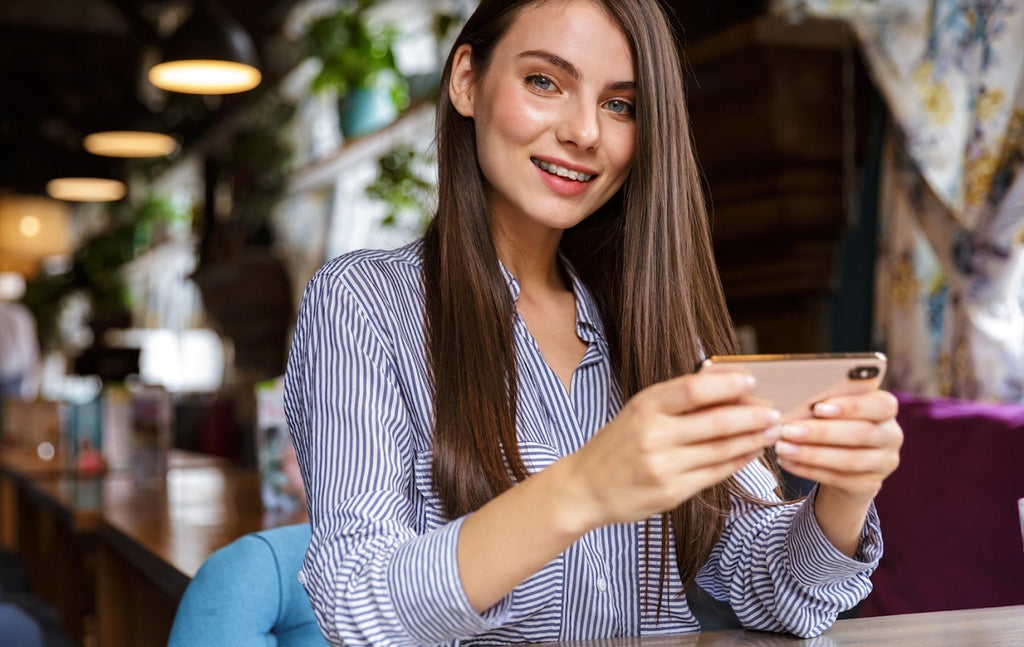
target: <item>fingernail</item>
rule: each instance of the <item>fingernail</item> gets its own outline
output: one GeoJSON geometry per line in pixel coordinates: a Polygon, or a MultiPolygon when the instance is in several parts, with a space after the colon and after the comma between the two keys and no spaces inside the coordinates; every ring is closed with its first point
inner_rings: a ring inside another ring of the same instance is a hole
{"type": "Polygon", "coordinates": [[[753,375],[745,374],[743,378],[744,385],[749,388],[754,388],[756,385],[756,379],[753,375]]]}
{"type": "Polygon", "coordinates": [[[808,429],[805,427],[797,425],[788,424],[781,427],[781,437],[792,440],[796,439],[800,439],[804,437],[808,434],[808,429]]]}
{"type": "Polygon", "coordinates": [[[795,455],[798,449],[796,445],[782,440],[780,440],[775,443],[775,450],[778,455],[787,457],[795,455]]]}
{"type": "Polygon", "coordinates": [[[781,418],[781,411],[774,409],[770,409],[766,414],[766,420],[768,424],[773,425],[778,422],[781,418]]]}
{"type": "Polygon", "coordinates": [[[820,417],[832,417],[840,414],[840,409],[837,405],[825,402],[819,402],[814,405],[813,410],[814,415],[820,417]]]}
{"type": "Polygon", "coordinates": [[[767,428],[763,433],[766,440],[773,442],[777,440],[783,436],[783,428],[778,425],[767,428]]]}

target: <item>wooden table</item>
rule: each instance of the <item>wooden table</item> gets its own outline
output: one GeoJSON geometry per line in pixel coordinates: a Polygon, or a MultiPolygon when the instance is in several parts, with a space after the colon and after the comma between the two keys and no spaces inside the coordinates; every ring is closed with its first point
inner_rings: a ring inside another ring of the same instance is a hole
{"type": "Polygon", "coordinates": [[[19,531],[21,518],[25,513],[22,506],[25,486],[31,481],[40,479],[57,478],[68,473],[61,459],[42,460],[34,451],[6,446],[1,446],[0,451],[0,545],[9,550],[18,551],[20,542],[19,531]]]}
{"type": "Polygon", "coordinates": [[[576,642],[544,643],[550,645],[589,647],[702,647],[794,647],[799,646],[814,647],[1021,647],[1024,643],[1024,605],[984,609],[973,609],[841,620],[822,635],[811,639],[803,640],[790,636],[740,630],[717,631],[647,638],[619,638],[576,642]]]}
{"type": "Polygon", "coordinates": [[[43,460],[32,450],[5,446],[0,449],[0,541],[5,549],[21,554],[35,594],[58,608],[63,631],[74,640],[82,643],[87,632],[88,619],[91,614],[93,589],[90,584],[89,536],[78,533],[78,520],[73,520],[74,512],[51,503],[36,489],[38,485],[57,482],[67,478],[71,471],[61,456],[43,460]]]}
{"type": "Polygon", "coordinates": [[[99,531],[97,571],[97,604],[98,632],[101,645],[153,645],[166,644],[177,605],[187,585],[203,562],[212,552],[245,534],[286,524],[306,521],[304,509],[289,515],[278,515],[266,512],[260,503],[258,475],[253,471],[212,466],[204,468],[169,469],[164,489],[125,493],[112,491],[105,496],[103,524],[99,531]]]}
{"type": "MultiPolygon", "coordinates": [[[[265,513],[259,501],[258,479],[254,471],[235,469],[220,459],[178,452],[171,459],[164,484],[154,488],[139,488],[128,474],[113,473],[90,479],[71,478],[55,464],[42,464],[30,457],[0,456],[0,483],[5,541],[15,535],[18,548],[32,556],[50,584],[42,587],[62,612],[68,632],[84,643],[84,636],[96,636],[100,645],[165,645],[180,595],[210,553],[248,532],[306,520],[303,511],[283,516],[265,513]],[[86,622],[91,604],[95,605],[95,627],[86,622]],[[9,499],[16,500],[17,518],[10,519],[9,499]]],[[[611,639],[559,644],[616,647],[756,646],[805,645],[813,647],[839,647],[893,645],[932,647],[954,646],[991,647],[1024,645],[1024,606],[842,620],[820,637],[803,641],[789,636],[733,630],[663,637],[611,639]]]]}
{"type": "MultiPolygon", "coordinates": [[[[78,532],[95,532],[100,525],[99,494],[104,480],[129,478],[128,474],[121,472],[110,472],[98,477],[77,477],[59,454],[48,460],[42,460],[33,450],[0,446],[0,546],[16,552],[30,548],[35,544],[32,504],[40,503],[48,507],[78,532]]],[[[168,459],[168,468],[192,468],[219,465],[227,466],[229,462],[222,458],[181,450],[172,450],[168,459]]]]}
{"type": "Polygon", "coordinates": [[[54,461],[46,462],[15,452],[0,453],[0,513],[4,544],[24,555],[36,594],[59,609],[63,630],[79,645],[98,641],[100,645],[165,645],[178,601],[191,578],[208,555],[245,533],[306,520],[304,510],[284,516],[265,512],[260,501],[258,473],[236,468],[224,459],[177,450],[170,455],[165,479],[155,486],[141,487],[128,473],[112,472],[97,477],[76,478],[54,461]]]}

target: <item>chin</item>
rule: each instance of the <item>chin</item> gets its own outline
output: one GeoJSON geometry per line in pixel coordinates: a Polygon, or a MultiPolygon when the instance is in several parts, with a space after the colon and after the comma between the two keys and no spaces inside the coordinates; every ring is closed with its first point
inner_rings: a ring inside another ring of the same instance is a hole
{"type": "Polygon", "coordinates": [[[546,217],[537,219],[538,222],[550,228],[565,231],[577,225],[588,217],[588,215],[568,215],[564,217],[552,217],[549,215],[546,217]]]}

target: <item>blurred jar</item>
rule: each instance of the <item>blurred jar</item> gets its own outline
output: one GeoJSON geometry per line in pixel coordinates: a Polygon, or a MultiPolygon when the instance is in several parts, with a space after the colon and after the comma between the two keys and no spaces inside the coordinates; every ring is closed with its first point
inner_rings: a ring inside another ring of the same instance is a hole
{"type": "Polygon", "coordinates": [[[102,460],[98,460],[102,447],[102,403],[100,397],[103,382],[96,375],[69,375],[62,380],[58,399],[60,412],[60,435],[59,450],[65,467],[69,470],[79,471],[80,465],[84,465],[84,472],[95,473],[103,471],[104,467],[102,460]]]}
{"type": "Polygon", "coordinates": [[[170,393],[161,386],[134,384],[129,386],[131,402],[131,435],[132,439],[131,466],[133,477],[138,486],[155,487],[164,485],[168,455],[171,445],[171,429],[173,410],[173,402],[170,393]]]}

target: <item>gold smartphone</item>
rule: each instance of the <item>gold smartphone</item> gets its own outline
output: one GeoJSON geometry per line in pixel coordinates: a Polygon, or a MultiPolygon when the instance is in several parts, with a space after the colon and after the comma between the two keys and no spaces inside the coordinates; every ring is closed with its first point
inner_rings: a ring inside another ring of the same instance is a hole
{"type": "Polygon", "coordinates": [[[726,355],[709,357],[700,364],[699,371],[708,372],[739,370],[752,374],[758,382],[752,397],[766,402],[780,410],[784,421],[811,417],[813,404],[830,397],[865,393],[879,388],[884,377],[887,361],[884,353],[861,353],[778,354],[756,355],[726,355]]]}

